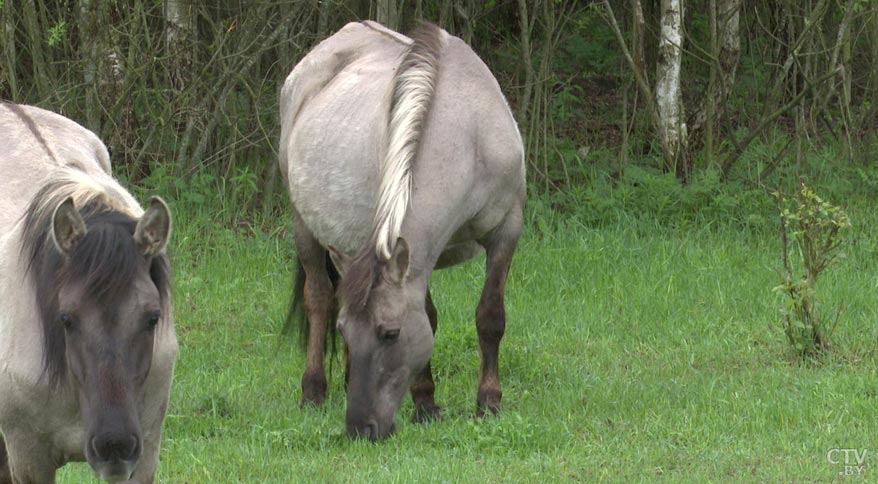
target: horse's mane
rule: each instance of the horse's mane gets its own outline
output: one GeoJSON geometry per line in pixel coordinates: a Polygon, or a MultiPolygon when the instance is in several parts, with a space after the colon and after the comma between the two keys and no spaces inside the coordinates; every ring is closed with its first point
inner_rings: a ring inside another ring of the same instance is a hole
{"type": "Polygon", "coordinates": [[[377,275],[376,268],[379,262],[389,260],[400,235],[403,220],[410,202],[412,183],[412,169],[426,117],[432,101],[440,63],[440,56],[446,45],[446,34],[438,26],[424,22],[411,36],[412,40],[393,79],[386,153],[379,166],[379,186],[370,239],[363,250],[357,255],[343,280],[341,291],[352,308],[364,308],[377,275]]]}
{"type": "Polygon", "coordinates": [[[432,100],[439,66],[439,59],[446,42],[444,32],[433,24],[425,23],[412,34],[412,43],[407,50],[394,78],[391,102],[386,154],[379,167],[379,188],[373,223],[372,237],[377,255],[384,260],[389,259],[400,233],[402,222],[409,205],[412,184],[411,173],[425,119],[432,100]]]}
{"type": "MultiPolygon", "coordinates": [[[[66,373],[64,326],[58,321],[58,290],[64,284],[71,281],[82,281],[87,289],[84,297],[93,298],[110,308],[128,289],[144,257],[136,245],[133,236],[140,213],[128,206],[116,188],[110,185],[101,184],[87,174],[75,169],[62,169],[52,176],[33,197],[23,216],[23,231],[21,241],[21,252],[34,292],[43,334],[43,371],[53,385],[62,381],[66,373]],[[68,198],[72,198],[86,225],[87,232],[67,258],[59,252],[53,239],[52,220],[55,209],[68,198]]],[[[167,314],[170,290],[169,266],[166,254],[152,258],[149,271],[162,299],[163,314],[167,314]]]]}

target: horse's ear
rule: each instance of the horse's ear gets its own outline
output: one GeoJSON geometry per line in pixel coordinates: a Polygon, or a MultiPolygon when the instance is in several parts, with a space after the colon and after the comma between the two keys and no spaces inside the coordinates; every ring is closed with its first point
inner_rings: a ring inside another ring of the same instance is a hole
{"type": "Polygon", "coordinates": [[[408,272],[410,257],[410,251],[407,242],[401,237],[397,239],[392,255],[383,268],[387,280],[396,284],[401,284],[404,280],[408,272]]]}
{"type": "Polygon", "coordinates": [[[56,247],[63,255],[67,256],[78,244],[87,231],[85,223],[81,215],[76,209],[72,198],[68,198],[56,207],[52,220],[52,237],[56,247]]]}
{"type": "Polygon", "coordinates": [[[343,253],[333,246],[328,246],[327,249],[334,266],[340,275],[344,275],[347,271],[351,264],[352,258],[343,253]]]}
{"type": "Polygon", "coordinates": [[[134,234],[134,239],[142,253],[148,257],[153,257],[163,252],[166,248],[170,237],[171,229],[171,219],[170,212],[166,203],[159,197],[155,196],[150,199],[150,206],[138,222],[134,234]]]}

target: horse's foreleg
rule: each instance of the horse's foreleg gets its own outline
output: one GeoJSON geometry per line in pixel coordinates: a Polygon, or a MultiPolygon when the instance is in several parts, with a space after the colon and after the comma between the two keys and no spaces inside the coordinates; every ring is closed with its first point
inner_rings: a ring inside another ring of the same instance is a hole
{"type": "Polygon", "coordinates": [[[480,380],[477,398],[477,414],[483,417],[486,409],[496,414],[500,409],[502,394],[498,371],[499,345],[504,334],[506,325],[504,299],[506,280],[513,255],[521,232],[522,220],[519,212],[512,212],[483,244],[487,254],[485,283],[476,313],[476,323],[481,354],[480,380]]]}
{"type": "Polygon", "coordinates": [[[161,428],[151,433],[143,439],[143,450],[137,466],[133,475],[125,484],[152,484],[156,481],[155,476],[156,476],[160,450],[161,438],[161,428]]]}
{"type": "Polygon", "coordinates": [[[295,239],[299,261],[302,265],[305,274],[304,293],[304,304],[309,327],[309,335],[307,345],[307,359],[306,368],[302,378],[302,398],[300,404],[322,405],[325,399],[327,384],[325,369],[325,344],[327,332],[327,324],[331,316],[333,292],[332,285],[326,266],[327,253],[296,213],[295,215],[295,239]]]}
{"type": "MultiPolygon", "coordinates": [[[[413,423],[423,423],[439,417],[442,408],[435,404],[434,398],[435,390],[435,385],[432,375],[430,361],[428,360],[427,364],[415,378],[410,390],[414,405],[413,423]]],[[[428,287],[426,295],[425,308],[433,334],[435,335],[439,318],[428,287]]]]}
{"type": "Polygon", "coordinates": [[[51,459],[49,450],[30,434],[14,433],[16,434],[7,434],[5,452],[6,466],[0,466],[0,483],[29,484],[55,484],[55,474],[58,464],[51,459]],[[5,470],[5,475],[1,472],[5,470]]]}

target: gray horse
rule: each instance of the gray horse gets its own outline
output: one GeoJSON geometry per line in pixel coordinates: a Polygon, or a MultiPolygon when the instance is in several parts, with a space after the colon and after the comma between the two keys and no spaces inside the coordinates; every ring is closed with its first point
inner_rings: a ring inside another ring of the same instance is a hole
{"type": "Polygon", "coordinates": [[[0,103],[0,181],[0,404],[0,483],[53,483],[56,469],[68,461],[87,460],[97,476],[109,482],[153,483],[160,446],[161,424],[166,411],[177,347],[171,310],[168,262],[165,249],[170,233],[170,215],[164,202],[155,197],[146,211],[112,178],[107,150],[95,135],[67,118],[33,107],[0,103]]]}
{"type": "Polygon", "coordinates": [[[375,440],[395,431],[395,413],[407,388],[411,388],[417,422],[437,415],[430,365],[437,316],[427,287],[433,270],[464,262],[487,251],[486,281],[475,316],[482,359],[476,411],[499,411],[501,399],[498,365],[499,345],[505,329],[504,291],[508,272],[522,227],[525,181],[522,139],[499,86],[487,67],[463,41],[434,26],[426,24],[409,39],[372,22],[351,23],[313,49],[292,71],[281,90],[281,139],[279,163],[291,197],[304,307],[310,327],[307,345],[307,366],[302,379],[302,403],[321,404],[325,397],[324,344],[333,313],[333,284],[326,257],[328,252],[339,274],[337,326],[348,353],[346,433],[375,440]]]}

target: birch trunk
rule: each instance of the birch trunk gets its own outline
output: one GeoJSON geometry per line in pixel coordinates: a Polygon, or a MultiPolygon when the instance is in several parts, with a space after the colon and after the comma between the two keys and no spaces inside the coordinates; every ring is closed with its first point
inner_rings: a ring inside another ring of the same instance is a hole
{"type": "Polygon", "coordinates": [[[333,7],[333,0],[318,0],[318,26],[317,35],[320,40],[324,39],[327,35],[330,15],[333,7]]]}
{"type": "Polygon", "coordinates": [[[190,73],[192,62],[191,48],[189,48],[192,31],[192,22],[193,6],[190,0],[165,0],[165,18],[166,22],[165,37],[166,52],[171,61],[171,65],[169,73],[171,84],[177,91],[182,91],[188,86],[191,80],[190,73]]]}
{"type": "Polygon", "coordinates": [[[519,13],[521,37],[521,60],[524,72],[524,80],[519,101],[517,117],[520,126],[523,127],[527,126],[529,106],[533,86],[534,72],[530,41],[532,26],[529,20],[528,9],[526,0],[519,0],[518,4],[519,8],[519,13]]]}
{"type": "Polygon", "coordinates": [[[714,132],[715,122],[722,120],[725,110],[725,106],[735,82],[736,72],[740,57],[740,20],[741,0],[716,0],[716,47],[713,53],[711,72],[716,77],[695,112],[690,123],[689,148],[691,152],[700,148],[707,131],[714,132]]]}
{"type": "MultiPolygon", "coordinates": [[[[654,129],[661,134],[663,122],[658,110],[656,99],[653,90],[645,76],[645,70],[638,69],[638,64],[632,56],[614,14],[609,0],[602,0],[607,13],[607,18],[617,40],[624,57],[633,72],[638,93],[644,98],[644,104],[647,109],[654,129]]],[[[668,153],[665,136],[659,134],[658,138],[662,148],[662,153],[668,153]]]]}
{"type": "Polygon", "coordinates": [[[675,172],[685,180],[688,178],[688,161],[685,155],[687,135],[681,92],[681,69],[683,34],[683,0],[661,0],[661,32],[660,36],[655,95],[660,121],[659,131],[664,140],[664,159],[666,168],[675,172]]]}
{"type": "Polygon", "coordinates": [[[98,49],[98,40],[96,14],[92,0],[81,0],[79,13],[80,47],[79,55],[83,68],[83,77],[86,101],[85,108],[86,126],[96,133],[100,133],[100,120],[97,96],[98,49]]]}
{"type": "Polygon", "coordinates": [[[5,0],[1,14],[2,14],[4,24],[3,41],[4,68],[3,72],[9,87],[9,91],[10,99],[15,101],[18,95],[17,78],[17,74],[16,70],[18,63],[16,49],[16,33],[15,24],[13,20],[13,0],[5,0]]]}
{"type": "Polygon", "coordinates": [[[872,99],[871,106],[867,106],[866,103],[862,103],[860,110],[860,124],[865,125],[872,135],[862,136],[860,145],[863,151],[860,159],[867,163],[874,159],[878,159],[878,155],[873,157],[871,154],[873,146],[878,147],[878,129],[876,129],[876,123],[872,121],[878,117],[878,4],[872,6],[870,22],[872,27],[869,29],[871,41],[871,64],[872,68],[869,77],[869,83],[872,99]]]}
{"type": "Polygon", "coordinates": [[[393,30],[399,30],[399,13],[397,4],[397,0],[377,0],[377,8],[376,21],[393,30]]]}
{"type": "Polygon", "coordinates": [[[837,98],[838,102],[840,119],[842,123],[843,146],[844,150],[843,156],[852,160],[853,153],[852,138],[851,133],[853,120],[851,116],[850,102],[851,96],[850,88],[851,70],[850,57],[851,33],[851,26],[856,0],[848,0],[836,35],[836,39],[828,66],[829,71],[835,71],[840,79],[842,89],[840,93],[836,93],[836,83],[826,83],[824,91],[818,97],[820,114],[826,112],[831,98],[837,98]]]}
{"type": "Polygon", "coordinates": [[[645,20],[641,0],[631,0],[632,14],[632,52],[635,68],[638,72],[637,74],[642,76],[648,82],[645,52],[645,20]]]}
{"type": "Polygon", "coordinates": [[[40,99],[44,101],[51,98],[50,86],[48,84],[49,78],[46,66],[43,37],[45,32],[39,24],[36,2],[23,2],[22,5],[24,25],[27,39],[25,46],[31,57],[33,82],[40,99]]]}

